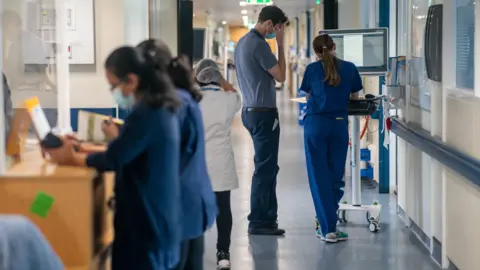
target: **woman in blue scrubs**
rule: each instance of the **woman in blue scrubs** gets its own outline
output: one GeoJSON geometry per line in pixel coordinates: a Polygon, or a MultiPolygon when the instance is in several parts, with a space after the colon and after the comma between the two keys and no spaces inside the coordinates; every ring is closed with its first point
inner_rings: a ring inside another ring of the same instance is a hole
{"type": "Polygon", "coordinates": [[[344,183],[343,179],[349,142],[348,127],[348,102],[350,98],[358,98],[358,92],[363,89],[362,81],[357,69],[353,63],[338,59],[335,55],[335,44],[328,34],[322,33],[313,40],[313,48],[319,60],[307,66],[300,89],[307,93],[307,107],[304,122],[304,138],[307,168],[310,187],[316,212],[320,227],[317,231],[317,237],[327,242],[333,243],[348,239],[348,234],[338,231],[336,227],[338,219],[337,215],[338,205],[343,195],[344,183]]]}
{"type": "Polygon", "coordinates": [[[167,70],[174,84],[178,89],[177,93],[181,101],[181,106],[177,114],[179,120],[181,136],[180,178],[181,188],[182,236],[181,259],[175,270],[203,270],[204,236],[205,231],[212,226],[216,218],[217,212],[216,198],[212,189],[207,169],[205,155],[205,142],[202,116],[198,103],[203,97],[194,84],[194,78],[191,67],[186,58],[174,58],[167,45],[159,40],[150,39],[140,43],[137,47],[144,54],[153,56],[156,60],[156,66],[158,70],[167,70]]]}
{"type": "Polygon", "coordinates": [[[52,160],[62,165],[87,166],[101,171],[110,170],[115,171],[115,188],[116,200],[114,221],[115,237],[112,248],[112,270],[160,270],[169,269],[178,263],[181,237],[179,169],[180,171],[180,138],[178,121],[176,111],[180,103],[174,87],[165,70],[155,69],[155,65],[150,55],[139,53],[134,47],[121,47],[110,54],[105,63],[106,76],[112,90],[113,95],[119,106],[130,111],[117,137],[110,142],[105,152],[89,154],[76,152],[71,141],[63,138],[63,146],[56,149],[44,149],[50,156],[52,160]]]}

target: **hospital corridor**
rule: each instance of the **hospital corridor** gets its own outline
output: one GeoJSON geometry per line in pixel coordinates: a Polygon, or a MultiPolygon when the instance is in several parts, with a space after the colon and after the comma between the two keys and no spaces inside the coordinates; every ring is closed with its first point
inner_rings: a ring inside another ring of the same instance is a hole
{"type": "MultiPolygon", "coordinates": [[[[233,130],[233,140],[237,169],[240,180],[240,188],[232,193],[232,210],[234,217],[231,252],[232,269],[253,270],[313,269],[323,270],[364,269],[382,270],[393,269],[397,270],[410,269],[440,269],[431,259],[426,247],[418,241],[412,231],[397,217],[396,210],[397,205],[395,196],[384,194],[378,194],[377,190],[366,187],[362,190],[364,200],[370,202],[377,200],[383,205],[381,216],[381,231],[373,235],[368,229],[365,213],[348,213],[348,223],[340,227],[351,235],[348,241],[331,246],[321,242],[315,235],[313,204],[309,190],[305,162],[302,128],[297,125],[297,107],[286,98],[282,92],[277,95],[279,103],[280,121],[282,126],[279,159],[280,168],[277,187],[277,195],[279,199],[279,222],[286,231],[285,237],[275,238],[267,236],[246,236],[251,179],[253,150],[246,131],[237,116],[233,130]]],[[[216,230],[214,228],[207,233],[205,264],[205,269],[214,269],[216,264],[215,257],[215,248],[216,230]]],[[[351,196],[347,179],[345,200],[351,196]]]]}
{"type": "Polygon", "coordinates": [[[480,0],[0,0],[0,222],[0,270],[480,270],[480,87],[480,0]]]}

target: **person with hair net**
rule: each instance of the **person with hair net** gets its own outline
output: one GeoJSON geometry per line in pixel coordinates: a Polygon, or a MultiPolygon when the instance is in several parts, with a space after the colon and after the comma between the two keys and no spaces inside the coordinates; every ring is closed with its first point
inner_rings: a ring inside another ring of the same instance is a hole
{"type": "Polygon", "coordinates": [[[241,108],[241,97],[223,77],[217,65],[213,60],[207,59],[203,59],[197,65],[195,69],[195,78],[201,89],[203,96],[200,106],[202,113],[205,133],[206,153],[207,166],[213,189],[216,195],[217,202],[219,213],[216,220],[218,233],[217,246],[217,269],[230,269],[230,258],[229,249],[231,240],[232,222],[232,216],[230,202],[231,190],[235,189],[239,187],[238,179],[236,171],[233,147],[231,141],[231,130],[233,121],[236,114],[241,108]]]}

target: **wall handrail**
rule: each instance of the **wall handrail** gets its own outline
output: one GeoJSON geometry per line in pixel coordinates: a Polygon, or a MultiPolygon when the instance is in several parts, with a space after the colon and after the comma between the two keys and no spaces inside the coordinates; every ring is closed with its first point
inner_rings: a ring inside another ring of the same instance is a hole
{"type": "Polygon", "coordinates": [[[391,118],[391,131],[399,137],[403,139],[415,147],[443,164],[469,180],[475,185],[480,186],[480,160],[479,160],[461,152],[446,144],[437,138],[433,137],[424,129],[406,123],[394,117],[395,118],[391,118]]]}

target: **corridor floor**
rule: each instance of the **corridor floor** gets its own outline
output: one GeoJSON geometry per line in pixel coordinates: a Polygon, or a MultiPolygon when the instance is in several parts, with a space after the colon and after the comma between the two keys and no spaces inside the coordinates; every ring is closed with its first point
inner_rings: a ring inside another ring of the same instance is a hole
{"type": "MultiPolygon", "coordinates": [[[[362,195],[365,204],[378,200],[383,206],[381,216],[381,230],[376,235],[369,231],[364,213],[348,213],[349,223],[341,228],[350,234],[350,241],[334,244],[325,244],[315,237],[313,205],[308,185],[303,148],[303,132],[297,123],[298,110],[296,104],[284,98],[281,91],[278,96],[281,131],[280,154],[279,162],[280,170],[278,177],[277,192],[279,203],[279,225],[286,230],[286,235],[280,238],[269,236],[247,236],[251,176],[253,172],[253,149],[250,137],[238,117],[232,131],[237,169],[241,187],[232,193],[232,208],[234,219],[231,250],[232,269],[237,270],[379,270],[441,269],[432,262],[428,253],[397,217],[396,212],[396,197],[387,195],[379,195],[377,191],[365,189],[362,195]]],[[[205,260],[205,270],[216,270],[216,228],[214,227],[207,233],[205,260]]],[[[349,195],[347,182],[346,198],[348,201],[349,195]]]]}

